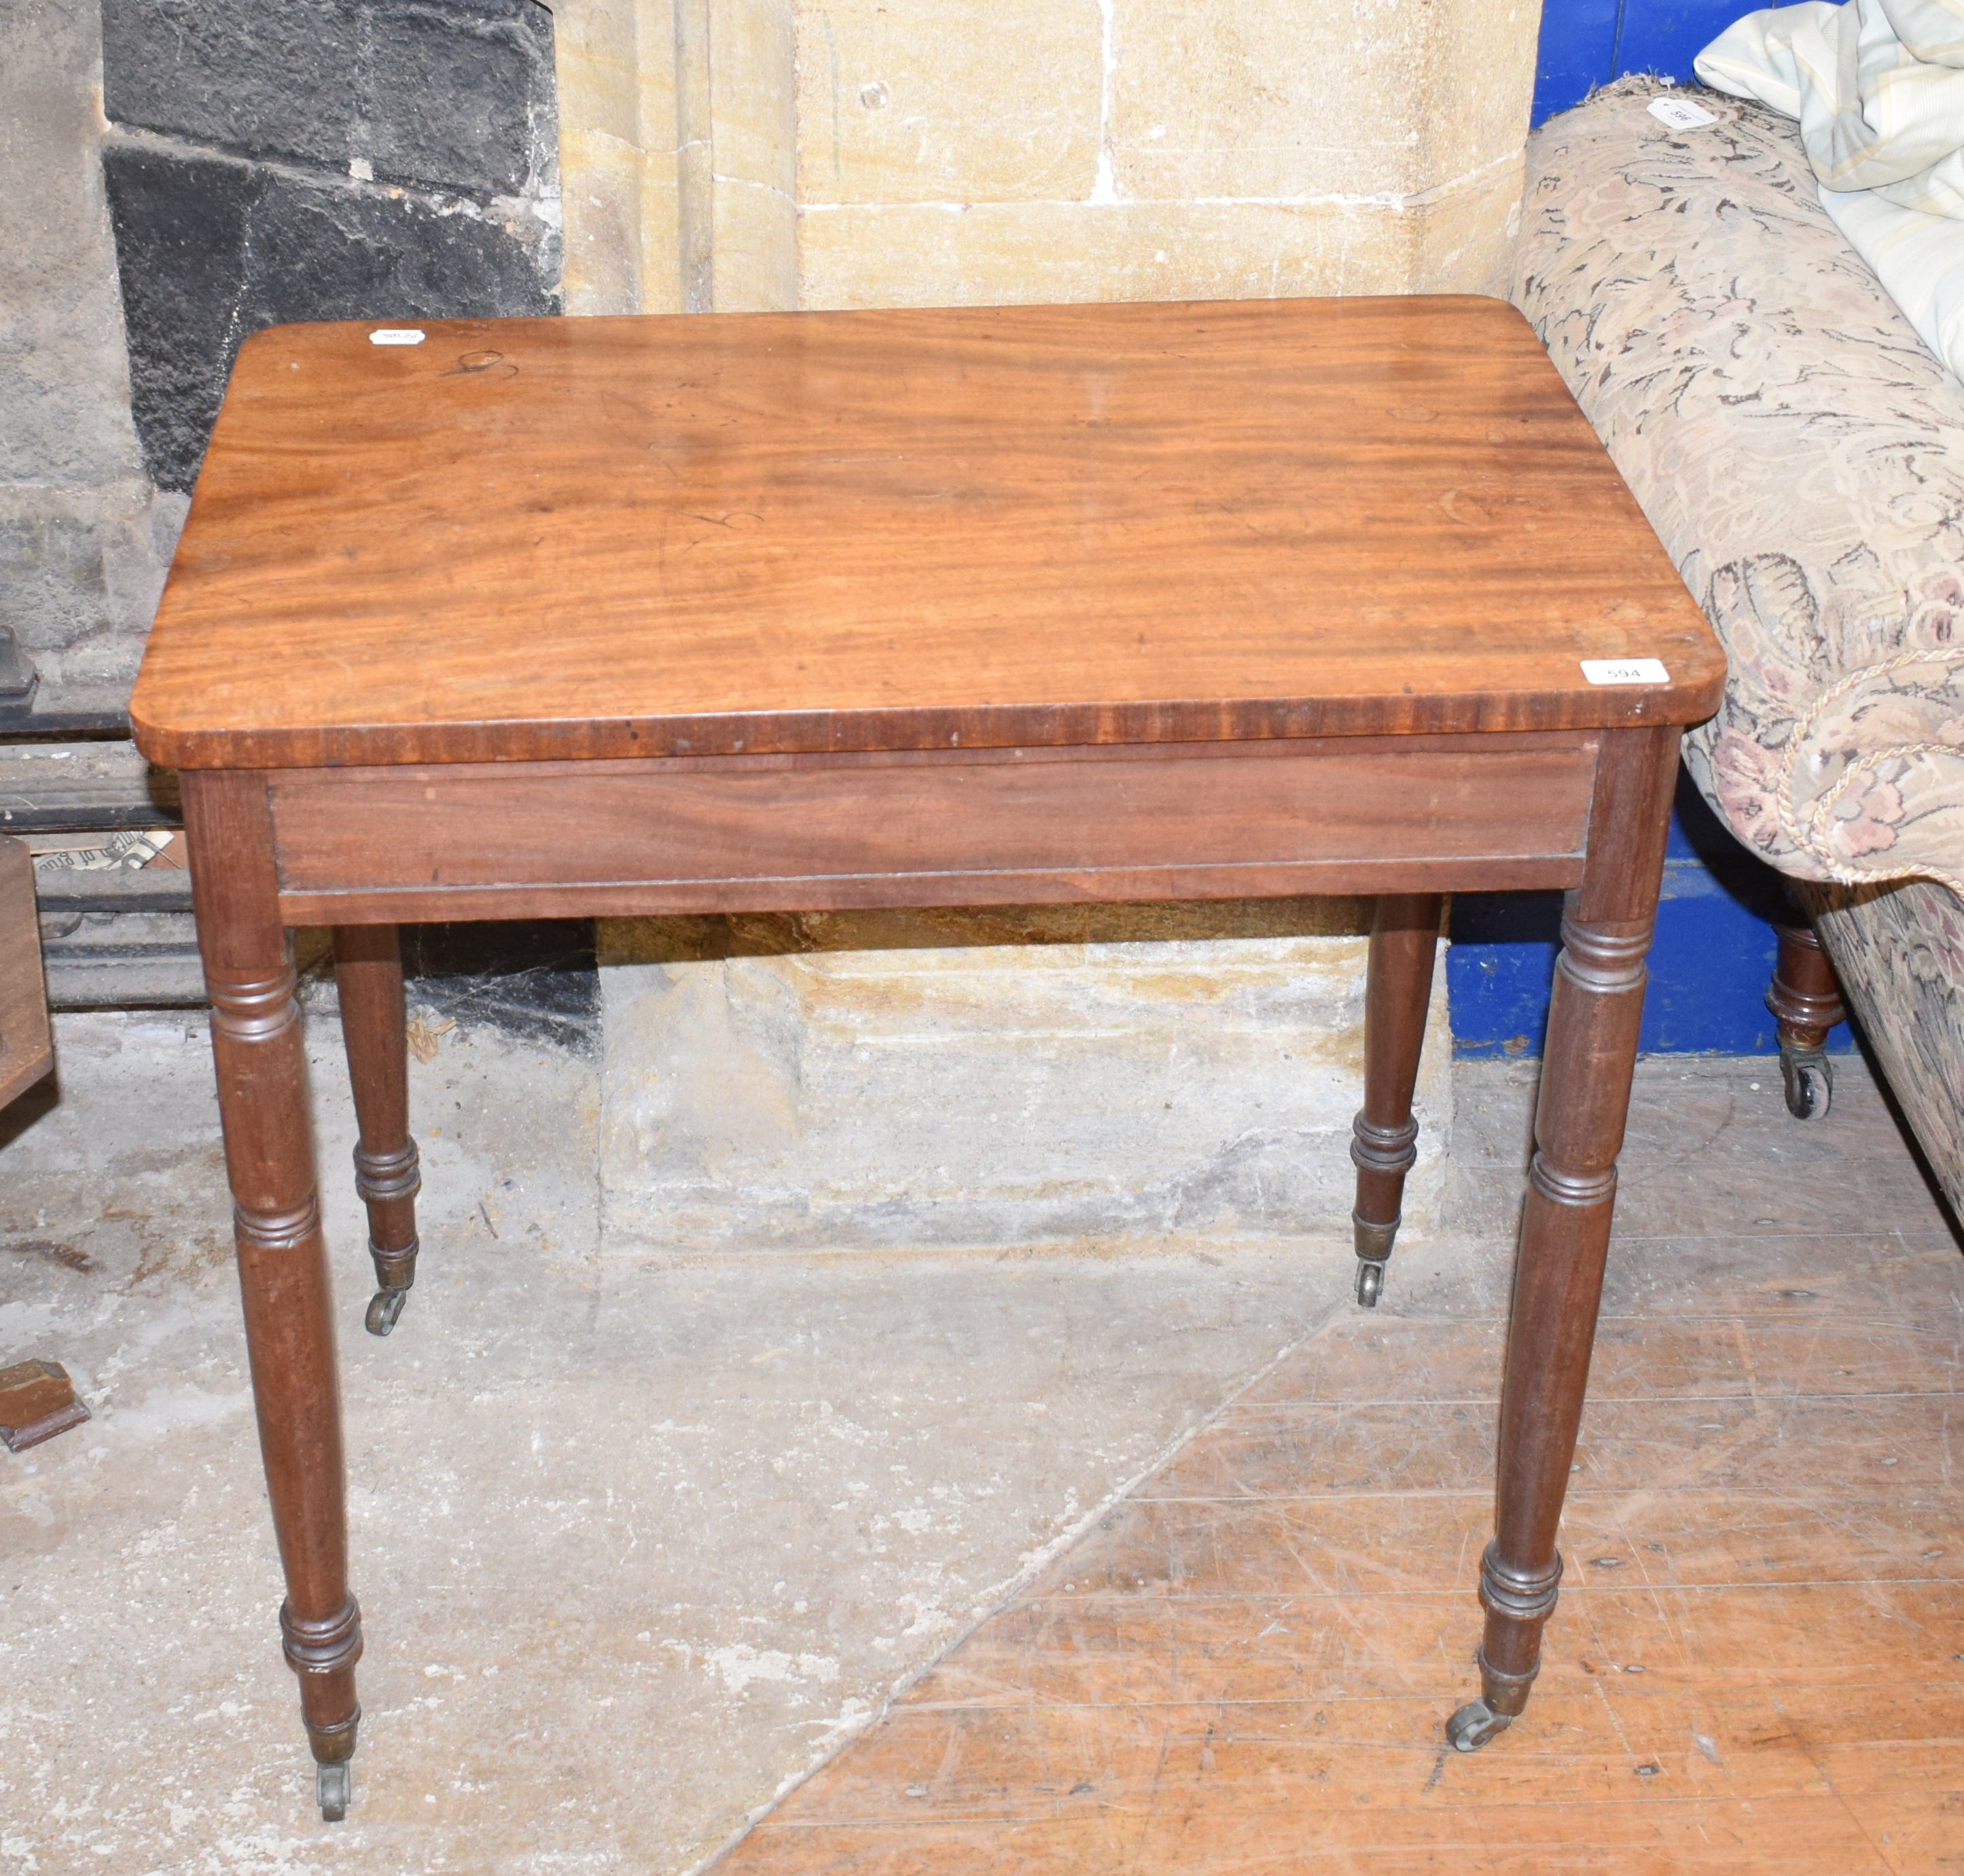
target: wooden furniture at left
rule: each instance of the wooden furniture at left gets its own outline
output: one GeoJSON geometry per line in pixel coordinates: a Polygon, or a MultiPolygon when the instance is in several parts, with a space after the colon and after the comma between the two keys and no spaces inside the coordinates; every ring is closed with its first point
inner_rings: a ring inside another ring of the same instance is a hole
{"type": "MultiPolygon", "coordinates": [[[[14,836],[0,836],[0,1108],[5,1108],[53,1070],[53,1059],[42,966],[33,862],[27,844],[14,836]]],[[[59,1364],[32,1359],[0,1367],[0,1438],[11,1452],[26,1450],[90,1419],[88,1406],[77,1399],[66,1371],[59,1364]]]]}
{"type": "Polygon", "coordinates": [[[33,862],[27,842],[14,836],[0,836],[0,1108],[4,1108],[51,1071],[53,1058],[42,967],[33,862]]]}
{"type": "Polygon", "coordinates": [[[77,1398],[71,1379],[63,1365],[34,1358],[0,1369],[0,1441],[11,1453],[26,1451],[91,1418],[87,1404],[77,1398]]]}
{"type": "Polygon", "coordinates": [[[1355,1225],[1363,1300],[1380,1291],[1414,1141],[1411,1102],[1442,893],[1459,890],[1568,890],[1507,1360],[1494,1537],[1481,1567],[1481,1693],[1450,1721],[1451,1743],[1473,1750],[1524,1710],[1561,1572],[1555,1536],[1583,1404],[1680,732],[1718,697],[1725,665],[1705,621],[1523,321],[1499,302],[1451,298],[432,324],[408,335],[351,324],[271,329],[246,342],[217,424],[132,705],[140,746],[181,776],[260,1436],[288,1592],[280,1620],[329,1818],[348,1804],[362,1624],[349,1587],[332,1313],[304,1097],[290,928],[334,926],[379,1291],[369,1326],[393,1326],[416,1256],[397,923],[413,919],[1375,893],[1355,1225]]]}

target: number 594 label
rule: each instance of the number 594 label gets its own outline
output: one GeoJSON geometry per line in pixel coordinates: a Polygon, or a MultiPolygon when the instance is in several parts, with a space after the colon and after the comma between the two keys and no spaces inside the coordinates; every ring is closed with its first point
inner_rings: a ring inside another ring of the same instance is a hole
{"type": "Polygon", "coordinates": [[[1585,679],[1592,685],[1664,685],[1670,681],[1667,669],[1661,662],[1653,658],[1614,659],[1584,659],[1579,662],[1585,679]]]}

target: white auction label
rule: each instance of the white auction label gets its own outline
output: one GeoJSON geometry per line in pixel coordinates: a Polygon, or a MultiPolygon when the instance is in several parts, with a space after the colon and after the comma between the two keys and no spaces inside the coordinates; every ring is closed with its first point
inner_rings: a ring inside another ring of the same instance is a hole
{"type": "Polygon", "coordinates": [[[1668,671],[1661,662],[1654,659],[1643,658],[1616,659],[1581,659],[1581,668],[1587,681],[1592,685],[1661,685],[1670,682],[1668,671]]]}
{"type": "Polygon", "coordinates": [[[1648,114],[1674,130],[1690,130],[1717,122],[1715,114],[1687,100],[1661,96],[1653,99],[1648,107],[1648,114]]]}
{"type": "Polygon", "coordinates": [[[370,343],[377,345],[414,345],[422,344],[426,337],[425,332],[419,329],[374,329],[370,335],[370,343]]]}

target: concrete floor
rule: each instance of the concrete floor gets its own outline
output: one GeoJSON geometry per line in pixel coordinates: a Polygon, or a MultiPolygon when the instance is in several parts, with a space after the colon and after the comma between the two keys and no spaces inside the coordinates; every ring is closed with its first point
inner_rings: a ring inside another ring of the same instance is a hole
{"type": "MultiPolygon", "coordinates": [[[[1349,1305],[1350,1255],[1342,1239],[1102,1242],[1072,1251],[662,1256],[611,1248],[599,1220],[599,1063],[594,1054],[464,1023],[412,1075],[425,1172],[424,1275],[395,1336],[378,1342],[358,1326],[369,1279],[346,1165],[353,1130],[331,1014],[310,1018],[330,1232],[341,1293],[355,1587],[366,1611],[363,1736],[349,1821],[323,1827],[274,1621],[281,1589],[252,1432],[203,1024],[152,1016],[77,1016],[58,1024],[61,1098],[21,1103],[0,1148],[0,1355],[63,1361],[96,1411],[94,1422],[0,1467],[0,1872],[685,1871],[718,1849],[1292,1345],[1349,1305]]],[[[1815,1135],[1785,1121],[1767,1063],[1646,1065],[1636,1134],[1685,1201],[1784,1217],[1815,1135]],[[1706,1130],[1670,1118],[1687,1078],[1735,1135],[1717,1187],[1691,1172],[1706,1130]],[[1764,1135],[1763,1152],[1738,1153],[1739,1127],[1764,1135]]],[[[1532,1077],[1519,1063],[1460,1065],[1454,1178],[1459,1233],[1401,1248],[1389,1307],[1415,1310],[1503,1288],[1532,1077]]],[[[1879,1177],[1914,1179],[1907,1151],[1879,1177]]],[[[1848,1098],[1875,1101],[1851,1063],[1848,1098]]]]}

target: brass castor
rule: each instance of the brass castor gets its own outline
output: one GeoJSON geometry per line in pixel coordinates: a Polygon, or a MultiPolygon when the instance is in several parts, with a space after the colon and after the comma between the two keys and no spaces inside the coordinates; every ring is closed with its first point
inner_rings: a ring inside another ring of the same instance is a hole
{"type": "MultiPolygon", "coordinates": [[[[389,1336],[400,1316],[414,1282],[419,1240],[414,1236],[400,1249],[386,1250],[371,1239],[370,1250],[379,1287],[368,1305],[364,1320],[367,1332],[378,1337],[389,1336]]],[[[409,1182],[417,1178],[412,1142],[409,1150],[409,1182]]],[[[412,1194],[416,1186],[410,1182],[409,1188],[412,1194]]]]}
{"type": "Polygon", "coordinates": [[[1353,1245],[1358,1260],[1356,1291],[1358,1304],[1366,1308],[1375,1307],[1382,1292],[1387,1267],[1401,1221],[1398,1216],[1385,1223],[1370,1222],[1353,1211],[1353,1245]]]}
{"type": "Polygon", "coordinates": [[[324,1823],[343,1821],[351,1799],[351,1766],[345,1761],[336,1763],[316,1765],[316,1796],[324,1823]]]}
{"type": "Polygon", "coordinates": [[[1462,1706],[1452,1714],[1446,1727],[1447,1740],[1455,1750],[1465,1754],[1477,1751],[1510,1725],[1511,1717],[1495,1712],[1482,1698],[1462,1706]]]}
{"type": "Polygon", "coordinates": [[[391,1332],[401,1314],[409,1293],[406,1288],[385,1288],[377,1291],[368,1304],[364,1320],[367,1332],[379,1337],[385,1337],[391,1332]]]}
{"type": "Polygon", "coordinates": [[[1781,1064],[1786,1102],[1789,1113],[1799,1120],[1825,1117],[1831,1105],[1833,1081],[1831,1064],[1825,1053],[1818,1050],[1782,1050],[1781,1064]]]}

